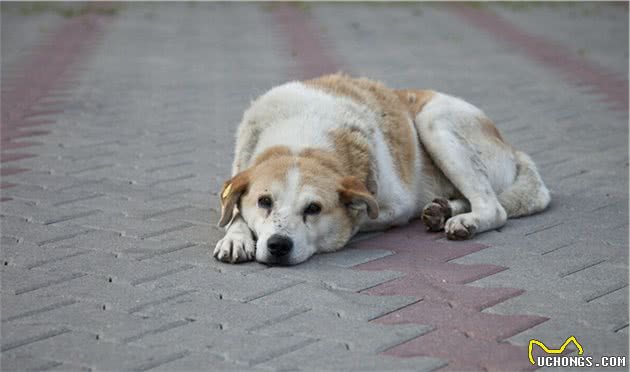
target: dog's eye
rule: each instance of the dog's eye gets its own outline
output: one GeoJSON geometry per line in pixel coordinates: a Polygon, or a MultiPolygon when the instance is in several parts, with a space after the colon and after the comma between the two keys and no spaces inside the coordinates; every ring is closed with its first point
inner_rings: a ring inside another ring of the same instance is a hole
{"type": "Polygon", "coordinates": [[[310,203],[304,210],[304,215],[316,215],[320,213],[321,211],[321,207],[319,204],[315,203],[310,203]]]}
{"type": "Polygon", "coordinates": [[[271,209],[273,207],[273,203],[272,199],[268,196],[260,196],[258,200],[258,206],[261,208],[267,209],[271,209]]]}

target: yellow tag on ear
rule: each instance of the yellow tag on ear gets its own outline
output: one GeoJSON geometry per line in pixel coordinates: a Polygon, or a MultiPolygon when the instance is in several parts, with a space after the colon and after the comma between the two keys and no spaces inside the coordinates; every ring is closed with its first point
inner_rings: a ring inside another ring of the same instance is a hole
{"type": "Polygon", "coordinates": [[[222,199],[225,199],[230,193],[231,192],[232,184],[228,184],[221,195],[222,199]]]}

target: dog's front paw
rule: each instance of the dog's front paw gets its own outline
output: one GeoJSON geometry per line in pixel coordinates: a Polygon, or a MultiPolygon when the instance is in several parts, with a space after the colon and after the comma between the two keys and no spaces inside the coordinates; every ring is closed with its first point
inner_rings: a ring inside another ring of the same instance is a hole
{"type": "Polygon", "coordinates": [[[470,213],[466,213],[455,216],[447,220],[444,228],[448,239],[451,240],[464,240],[472,238],[475,234],[477,230],[478,223],[476,218],[470,213]]]}
{"type": "Polygon", "coordinates": [[[249,232],[228,232],[224,238],[217,243],[213,253],[213,256],[220,261],[232,263],[251,261],[255,259],[255,250],[256,244],[249,232]]]}

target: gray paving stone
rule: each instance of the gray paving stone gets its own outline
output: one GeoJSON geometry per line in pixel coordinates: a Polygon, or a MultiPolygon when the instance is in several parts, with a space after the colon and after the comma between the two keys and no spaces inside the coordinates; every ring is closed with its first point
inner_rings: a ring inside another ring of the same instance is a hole
{"type": "MultiPolygon", "coordinates": [[[[10,353],[5,353],[0,361],[0,368],[4,371],[36,371],[49,370],[63,365],[63,363],[57,361],[41,359],[29,354],[21,354],[13,353],[13,355],[7,355],[10,353]]],[[[73,368],[69,368],[66,370],[74,370],[73,368]]]]}
{"type": "Polygon", "coordinates": [[[3,190],[3,195],[12,198],[38,202],[45,202],[47,204],[55,206],[66,206],[81,201],[88,200],[92,198],[96,198],[102,196],[102,194],[87,190],[61,191],[62,192],[47,189],[37,186],[24,187],[15,187],[3,190]]]}
{"type": "Polygon", "coordinates": [[[545,314],[552,319],[570,319],[573,323],[573,329],[580,327],[594,330],[611,332],[628,322],[628,315],[622,311],[626,306],[627,298],[611,303],[606,301],[596,302],[591,301],[587,303],[579,298],[558,295],[556,291],[551,287],[546,291],[531,291],[486,310],[491,313],[506,314],[545,314]],[[548,300],[553,297],[557,299],[553,302],[548,300]]]}
{"type": "Polygon", "coordinates": [[[418,299],[408,296],[370,296],[344,291],[329,289],[322,286],[306,284],[299,284],[252,301],[253,304],[283,306],[302,306],[343,318],[368,321],[418,301],[418,299]]]}
{"type": "Polygon", "coordinates": [[[193,265],[188,265],[175,262],[163,262],[141,261],[134,259],[128,259],[124,257],[119,257],[115,254],[94,251],[84,254],[76,255],[63,259],[53,261],[39,266],[39,268],[46,270],[52,273],[67,272],[90,274],[95,276],[99,276],[107,280],[111,279],[112,281],[128,283],[132,285],[137,285],[143,283],[149,278],[156,278],[171,272],[175,272],[192,269],[193,265]]]}
{"type": "Polygon", "coordinates": [[[36,324],[27,326],[8,323],[2,323],[1,328],[3,336],[1,350],[3,353],[7,351],[14,350],[39,341],[55,337],[62,334],[70,332],[67,328],[55,325],[42,325],[36,324]]]}
{"type": "MultiPolygon", "coordinates": [[[[81,189],[84,189],[93,183],[99,183],[103,180],[87,180],[70,177],[64,175],[52,174],[51,172],[37,171],[29,171],[12,175],[11,178],[13,182],[19,184],[22,188],[29,186],[34,189],[45,190],[56,190],[61,191],[70,189],[74,185],[82,184],[81,189]]],[[[46,203],[48,199],[42,199],[41,202],[46,203]]],[[[94,151],[91,147],[88,151],[94,151]]]]}
{"type": "Polygon", "coordinates": [[[296,267],[272,267],[259,273],[262,275],[281,278],[287,278],[325,285],[333,289],[337,289],[357,292],[400,277],[402,273],[391,271],[367,271],[341,270],[337,267],[331,266],[314,261],[308,261],[296,267]]]}
{"type": "Polygon", "coordinates": [[[83,277],[86,274],[68,272],[58,273],[51,273],[43,270],[33,269],[28,271],[15,267],[3,265],[0,272],[2,279],[1,287],[3,291],[9,292],[18,295],[52,287],[83,277]]]}
{"type": "Polygon", "coordinates": [[[619,267],[603,262],[597,261],[582,266],[566,272],[567,268],[557,268],[558,264],[545,267],[544,262],[539,265],[516,266],[495,275],[479,280],[474,284],[482,286],[499,286],[519,280],[527,280],[529,289],[543,291],[551,286],[559,296],[579,299],[588,302],[596,297],[604,294],[611,289],[628,285],[627,267],[619,267]],[[576,270],[575,274],[568,274],[576,270]]]}
{"type": "Polygon", "coordinates": [[[256,330],[256,333],[273,336],[293,334],[330,340],[346,344],[348,350],[367,353],[381,352],[428,332],[433,328],[424,325],[408,324],[393,325],[385,326],[378,324],[340,318],[335,315],[325,314],[314,312],[305,312],[292,317],[256,330]]]}
{"type": "MultiPolygon", "coordinates": [[[[47,325],[63,326],[64,328],[96,334],[102,340],[123,343],[129,343],[143,335],[159,333],[163,329],[167,330],[186,325],[190,322],[184,319],[168,318],[149,318],[134,314],[130,314],[105,308],[100,305],[75,302],[66,306],[58,306],[47,311],[32,312],[28,315],[9,321],[11,325],[18,327],[24,327],[47,325]]],[[[206,326],[211,327],[212,323],[206,326]]]]}
{"type": "Polygon", "coordinates": [[[80,223],[87,228],[112,231],[131,237],[145,239],[159,236],[170,232],[187,228],[193,225],[189,223],[183,222],[179,223],[163,221],[151,221],[140,219],[127,217],[120,213],[98,213],[100,214],[86,216],[81,219],[80,223]]]}
{"type": "Polygon", "coordinates": [[[37,290],[37,295],[47,298],[53,297],[54,298],[73,299],[105,306],[115,310],[126,311],[133,313],[147,307],[158,303],[165,302],[192,292],[194,290],[184,290],[172,288],[153,288],[149,290],[123,283],[111,282],[104,278],[98,278],[87,275],[80,277],[80,280],[67,280],[61,283],[42,288],[37,290]]]}
{"type": "Polygon", "coordinates": [[[314,256],[311,260],[318,263],[340,267],[347,268],[385,257],[391,255],[391,251],[375,249],[343,249],[339,251],[327,254],[321,254],[314,256]]]}
{"type": "Polygon", "coordinates": [[[254,272],[247,275],[241,273],[228,271],[220,272],[201,267],[191,267],[188,269],[178,271],[168,275],[151,278],[151,276],[137,285],[146,289],[155,288],[178,288],[193,289],[203,291],[208,291],[219,294],[226,299],[231,299],[243,301],[250,301],[289,287],[298,283],[300,279],[282,277],[282,278],[271,277],[254,272]]]}
{"type": "Polygon", "coordinates": [[[62,222],[76,220],[91,215],[100,213],[99,210],[90,209],[79,207],[62,208],[56,207],[45,208],[32,202],[16,200],[13,200],[3,203],[1,215],[26,218],[29,222],[33,222],[45,225],[50,225],[62,222]]]}
{"type": "Polygon", "coordinates": [[[176,251],[192,245],[192,243],[164,240],[142,240],[131,237],[122,236],[118,232],[103,230],[92,230],[87,233],[74,236],[60,241],[47,244],[45,248],[59,248],[66,247],[89,250],[118,255],[119,257],[136,258],[140,260],[155,256],[167,251],[176,251]]]}
{"type": "Polygon", "coordinates": [[[493,11],[497,12],[528,32],[538,35],[553,35],[553,39],[572,49],[574,53],[583,55],[627,77],[627,69],[619,63],[625,58],[623,54],[625,48],[619,48],[617,41],[627,37],[627,23],[611,21],[624,14],[611,7],[604,7],[594,3],[575,3],[570,6],[557,8],[551,16],[545,6],[537,6],[521,9],[512,9],[508,6],[492,6],[493,11]],[[584,40],[577,41],[573,37],[577,34],[584,35],[584,40]],[[583,32],[593,27],[597,27],[599,32],[583,32]],[[601,23],[602,18],[610,20],[609,22],[601,23]]]}
{"type": "Polygon", "coordinates": [[[19,242],[24,241],[33,242],[39,246],[43,246],[49,244],[56,243],[89,233],[91,230],[85,227],[68,224],[63,226],[49,225],[43,225],[27,222],[24,218],[8,216],[0,216],[0,220],[3,237],[16,240],[19,242]]]}
{"type": "Polygon", "coordinates": [[[165,348],[146,349],[130,345],[124,345],[96,339],[95,335],[77,332],[67,332],[62,334],[25,345],[20,347],[20,351],[27,353],[83,366],[94,369],[107,370],[133,370],[152,361],[156,361],[173,354],[165,348]]]}
{"type": "Polygon", "coordinates": [[[214,245],[195,245],[183,244],[156,250],[138,257],[140,259],[150,259],[153,261],[164,261],[171,262],[175,261],[188,263],[215,271],[220,272],[235,272],[244,273],[265,270],[269,266],[255,262],[240,263],[236,265],[232,265],[224,263],[215,259],[212,255],[214,245]]]}
{"type": "MultiPolygon", "coordinates": [[[[214,244],[219,240],[212,237],[225,235],[224,232],[215,225],[206,223],[202,224],[176,220],[172,220],[171,224],[175,224],[174,226],[157,231],[153,231],[143,235],[142,238],[154,240],[171,240],[186,241],[201,244],[214,244]]],[[[153,219],[150,222],[154,224],[158,224],[163,220],[153,219]]]]}
{"type": "Polygon", "coordinates": [[[183,352],[179,354],[174,355],[178,357],[155,366],[151,366],[151,370],[160,371],[194,371],[210,369],[221,371],[233,371],[260,370],[252,367],[245,367],[241,364],[236,364],[227,362],[219,356],[206,352],[183,352]]]}
{"type": "Polygon", "coordinates": [[[73,300],[54,298],[43,298],[33,293],[27,293],[20,295],[15,295],[9,292],[2,291],[0,294],[0,300],[2,303],[2,323],[25,318],[75,304],[77,301],[73,300]]]}
{"type": "Polygon", "coordinates": [[[433,371],[445,365],[443,361],[435,358],[419,357],[407,358],[377,357],[372,355],[348,350],[346,345],[339,343],[320,341],[288,354],[280,356],[259,366],[275,370],[307,370],[311,371],[322,370],[367,371],[433,371]]]}
{"type": "Polygon", "coordinates": [[[180,294],[172,295],[161,300],[143,303],[129,310],[130,312],[152,317],[163,317],[176,316],[180,318],[192,319],[219,325],[223,330],[253,330],[285,320],[310,310],[299,305],[285,306],[263,306],[221,298],[214,293],[194,292],[180,294]]]}
{"type": "Polygon", "coordinates": [[[202,324],[190,323],[182,327],[175,327],[163,332],[149,334],[132,341],[131,344],[150,348],[160,347],[189,350],[194,350],[221,356],[226,361],[240,364],[244,366],[253,366],[276,357],[301,348],[316,340],[297,336],[265,336],[245,332],[229,331],[208,327],[202,324]],[[183,340],[174,346],[172,340],[183,340]]]}
{"type": "Polygon", "coordinates": [[[6,265],[19,266],[28,269],[36,268],[48,262],[52,262],[57,260],[61,260],[78,255],[89,253],[89,251],[75,246],[64,245],[56,246],[53,245],[43,248],[32,242],[21,242],[19,243],[14,240],[5,239],[2,243],[2,248],[0,255],[2,262],[6,265]]]}

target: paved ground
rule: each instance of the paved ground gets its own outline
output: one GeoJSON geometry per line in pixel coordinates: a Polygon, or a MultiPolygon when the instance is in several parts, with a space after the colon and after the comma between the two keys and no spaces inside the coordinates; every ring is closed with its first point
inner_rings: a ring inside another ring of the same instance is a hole
{"type": "Polygon", "coordinates": [[[138,4],[103,9],[81,8],[70,13],[56,6],[2,5],[2,247],[1,330],[2,370],[247,370],[435,370],[530,370],[526,346],[533,337],[554,348],[574,334],[589,356],[628,354],[628,6],[623,4],[498,5],[488,6],[349,4],[138,4]],[[500,230],[480,235],[470,242],[448,242],[439,234],[427,234],[419,224],[363,238],[342,252],[317,257],[293,268],[271,268],[255,263],[233,266],[215,262],[208,253],[222,234],[217,227],[217,190],[229,174],[234,129],[249,100],[276,84],[338,69],[380,79],[393,86],[433,88],[461,96],[486,110],[512,144],[532,154],[554,196],[549,212],[512,222],[500,230]]]}

